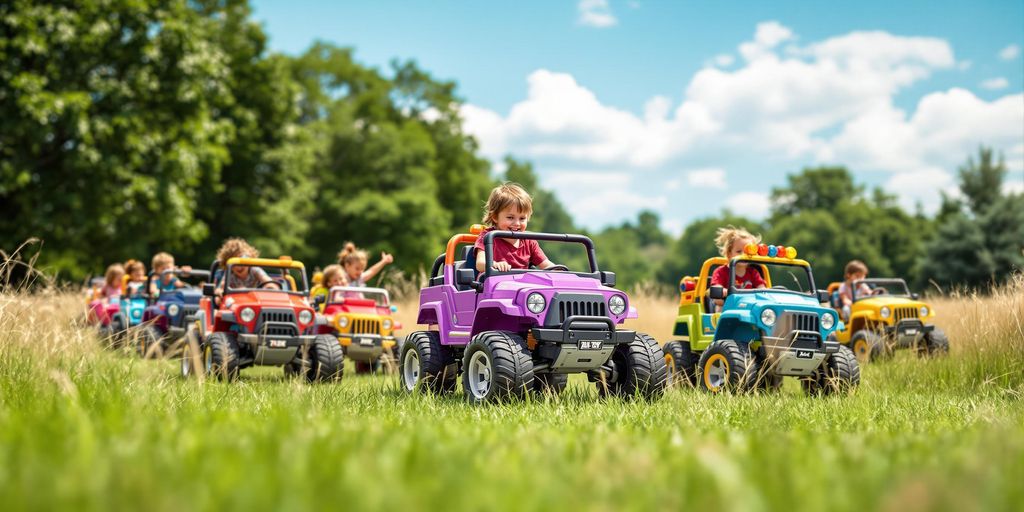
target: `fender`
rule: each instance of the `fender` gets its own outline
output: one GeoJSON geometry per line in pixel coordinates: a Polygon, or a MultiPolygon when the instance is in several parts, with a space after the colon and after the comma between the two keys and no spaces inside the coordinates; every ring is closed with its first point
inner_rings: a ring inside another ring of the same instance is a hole
{"type": "Polygon", "coordinates": [[[442,306],[440,301],[433,301],[422,304],[419,310],[416,323],[426,325],[433,324],[437,324],[446,318],[442,313],[442,306]]]}
{"type": "Polygon", "coordinates": [[[477,309],[491,308],[499,310],[502,314],[513,316],[519,316],[520,312],[519,308],[515,306],[512,299],[489,299],[485,300],[479,301],[477,309]]]}

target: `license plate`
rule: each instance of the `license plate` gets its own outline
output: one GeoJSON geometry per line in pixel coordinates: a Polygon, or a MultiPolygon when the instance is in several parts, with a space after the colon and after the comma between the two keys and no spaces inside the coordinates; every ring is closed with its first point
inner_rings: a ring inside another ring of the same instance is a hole
{"type": "Polygon", "coordinates": [[[284,348],[287,346],[287,342],[284,340],[278,340],[272,339],[268,341],[271,348],[284,348]]]}
{"type": "Polygon", "coordinates": [[[917,333],[917,329],[906,329],[905,332],[908,335],[916,335],[917,333]]]}
{"type": "Polygon", "coordinates": [[[603,341],[589,340],[582,340],[578,342],[578,348],[581,350],[599,350],[603,348],[603,341]]]}
{"type": "Polygon", "coordinates": [[[359,340],[359,344],[365,346],[370,346],[374,345],[374,340],[371,338],[360,338],[359,340]]]}
{"type": "Polygon", "coordinates": [[[798,350],[796,354],[797,358],[804,359],[811,359],[813,356],[813,352],[811,351],[802,350],[798,350]]]}

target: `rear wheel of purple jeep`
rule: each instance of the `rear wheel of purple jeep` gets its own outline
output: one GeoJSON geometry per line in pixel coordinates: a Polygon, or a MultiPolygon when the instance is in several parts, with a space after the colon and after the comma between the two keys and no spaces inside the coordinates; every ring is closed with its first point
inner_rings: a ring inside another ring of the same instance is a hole
{"type": "Polygon", "coordinates": [[[418,331],[409,335],[402,347],[399,370],[399,376],[402,387],[406,392],[411,393],[417,390],[425,392],[442,393],[454,391],[457,382],[456,365],[447,348],[441,345],[439,334],[435,331],[418,331]]]}
{"type": "Polygon", "coordinates": [[[668,370],[664,353],[655,339],[643,333],[636,333],[633,341],[628,344],[617,346],[609,363],[615,368],[610,378],[599,379],[596,383],[600,397],[616,396],[627,399],[638,397],[650,400],[660,398],[664,392],[667,382],[668,370]]]}
{"type": "Polygon", "coordinates": [[[466,398],[473,403],[491,403],[524,397],[527,391],[533,388],[535,381],[532,358],[524,339],[514,334],[501,331],[487,331],[477,335],[466,348],[464,355],[463,387],[466,398]]]}

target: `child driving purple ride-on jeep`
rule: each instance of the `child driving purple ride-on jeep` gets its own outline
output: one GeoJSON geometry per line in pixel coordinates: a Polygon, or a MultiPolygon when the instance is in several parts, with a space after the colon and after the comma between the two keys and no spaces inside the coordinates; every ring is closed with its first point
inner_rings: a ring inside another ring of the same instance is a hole
{"type": "Polygon", "coordinates": [[[405,391],[427,390],[439,393],[453,391],[460,373],[465,395],[474,404],[522,397],[529,391],[560,393],[565,387],[570,373],[585,373],[597,386],[600,396],[659,398],[663,392],[668,374],[663,353],[657,342],[648,335],[618,328],[627,318],[637,318],[635,308],[629,306],[626,294],[614,289],[615,273],[598,270],[593,241],[582,235],[502,231],[491,231],[483,235],[485,271],[479,275],[474,267],[477,258],[474,247],[465,247],[463,260],[456,261],[455,254],[459,244],[473,244],[480,235],[480,226],[474,226],[471,234],[454,235],[433,265],[429,285],[421,290],[418,323],[430,325],[430,330],[410,333],[400,352],[400,380],[405,391]],[[558,264],[545,270],[531,269],[494,270],[494,245],[499,238],[582,244],[587,252],[590,272],[576,272],[558,264]]]}

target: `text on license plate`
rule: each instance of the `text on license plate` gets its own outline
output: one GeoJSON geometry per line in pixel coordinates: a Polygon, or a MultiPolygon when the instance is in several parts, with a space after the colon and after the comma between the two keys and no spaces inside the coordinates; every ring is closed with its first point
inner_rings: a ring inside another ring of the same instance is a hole
{"type": "Polygon", "coordinates": [[[603,345],[603,341],[587,340],[579,340],[578,345],[579,349],[584,350],[598,350],[602,349],[603,345]]]}
{"type": "Polygon", "coordinates": [[[813,355],[813,351],[799,350],[796,355],[797,355],[797,358],[806,359],[810,359],[813,355]]]}
{"type": "Polygon", "coordinates": [[[371,338],[360,338],[359,340],[359,344],[362,345],[367,346],[371,346],[374,344],[374,340],[371,338]]]}
{"type": "Polygon", "coordinates": [[[270,341],[269,339],[269,346],[272,348],[284,348],[287,346],[287,342],[284,340],[271,339],[270,341]]]}
{"type": "Polygon", "coordinates": [[[908,335],[916,335],[917,333],[917,329],[906,329],[905,332],[908,335]]]}

